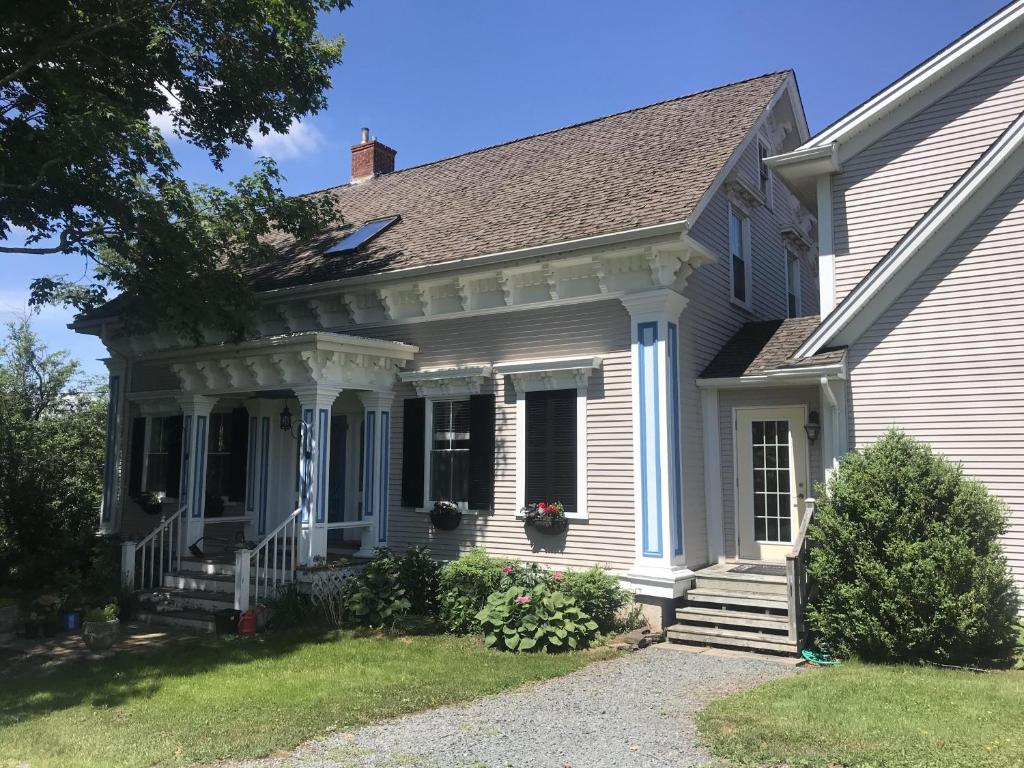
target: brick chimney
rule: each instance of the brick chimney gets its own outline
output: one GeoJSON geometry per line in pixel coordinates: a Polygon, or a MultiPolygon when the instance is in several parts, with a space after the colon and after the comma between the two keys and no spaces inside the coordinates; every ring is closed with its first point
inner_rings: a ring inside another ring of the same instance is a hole
{"type": "Polygon", "coordinates": [[[352,183],[358,183],[368,180],[378,175],[394,172],[396,151],[372,138],[368,128],[362,128],[360,143],[352,146],[351,153],[352,183]]]}

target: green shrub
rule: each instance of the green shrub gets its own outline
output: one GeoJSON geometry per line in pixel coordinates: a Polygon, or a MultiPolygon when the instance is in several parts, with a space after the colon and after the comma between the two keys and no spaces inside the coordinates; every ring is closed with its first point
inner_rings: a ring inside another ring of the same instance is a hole
{"type": "Polygon", "coordinates": [[[94,608],[88,611],[84,617],[84,621],[95,622],[108,622],[113,621],[118,618],[118,609],[116,604],[112,603],[103,606],[94,608]]]}
{"type": "Polygon", "coordinates": [[[410,605],[401,582],[399,561],[387,549],[377,549],[373,557],[359,574],[348,580],[348,587],[344,604],[346,622],[359,626],[376,627],[390,625],[409,610],[410,605]]]}
{"type": "Polygon", "coordinates": [[[279,590],[275,596],[266,601],[267,628],[272,631],[286,631],[324,624],[324,617],[322,611],[317,608],[309,596],[299,591],[297,584],[291,583],[279,590]]]}
{"type": "Polygon", "coordinates": [[[988,493],[982,483],[964,477],[961,468],[900,431],[894,430],[862,452],[846,455],[824,493],[819,492],[820,504],[809,533],[813,542],[808,571],[818,590],[806,617],[817,638],[838,655],[874,661],[930,661],[955,664],[974,664],[1010,658],[1018,598],[997,538],[1005,529],[1004,505],[988,493]]]}
{"type": "Polygon", "coordinates": [[[489,557],[483,548],[474,548],[458,559],[447,563],[441,570],[439,580],[439,597],[440,619],[447,632],[458,634],[467,634],[480,630],[476,615],[486,603],[489,596],[500,587],[506,566],[516,567],[512,561],[489,557]]]}
{"type": "Polygon", "coordinates": [[[586,571],[572,572],[551,575],[557,583],[557,588],[568,596],[574,599],[579,608],[595,621],[601,633],[607,633],[623,629],[623,622],[619,615],[620,611],[633,601],[633,594],[619,586],[619,578],[598,566],[594,566],[586,571]]]}
{"type": "Polygon", "coordinates": [[[399,560],[399,578],[407,599],[410,603],[409,612],[421,616],[436,616],[438,612],[438,595],[440,566],[432,557],[429,550],[424,547],[414,547],[407,550],[399,560]]]}
{"type": "Polygon", "coordinates": [[[488,647],[517,652],[539,651],[552,652],[584,648],[598,631],[598,625],[578,607],[573,599],[560,591],[553,591],[543,584],[539,584],[532,589],[524,590],[515,586],[493,593],[476,617],[485,634],[485,642],[488,647]]]}

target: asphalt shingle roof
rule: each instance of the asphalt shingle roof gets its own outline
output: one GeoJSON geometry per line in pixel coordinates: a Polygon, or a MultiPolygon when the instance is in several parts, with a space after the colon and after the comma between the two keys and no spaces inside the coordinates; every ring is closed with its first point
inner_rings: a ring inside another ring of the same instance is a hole
{"type": "Polygon", "coordinates": [[[332,195],[346,223],[305,246],[295,246],[282,237],[277,242],[281,256],[251,272],[258,290],[455,261],[476,256],[683,220],[687,218],[789,73],[778,72],[567,127],[317,193],[332,195]],[[349,254],[326,256],[322,253],[344,235],[368,220],[398,214],[401,221],[359,249],[349,254]]]}
{"type": "Polygon", "coordinates": [[[700,378],[730,378],[763,374],[770,370],[793,369],[837,363],[841,361],[844,349],[823,350],[810,357],[798,359],[792,357],[802,343],[820,323],[818,315],[781,320],[761,321],[746,323],[726,344],[702,373],[700,378]]]}

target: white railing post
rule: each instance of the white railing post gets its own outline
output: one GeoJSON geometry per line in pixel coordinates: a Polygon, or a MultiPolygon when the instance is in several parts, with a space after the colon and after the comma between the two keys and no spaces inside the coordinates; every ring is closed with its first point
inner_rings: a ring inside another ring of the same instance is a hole
{"type": "Polygon", "coordinates": [[[126,541],[121,543],[121,578],[122,584],[131,590],[135,590],[135,576],[137,544],[133,541],[126,541]]]}
{"type": "Polygon", "coordinates": [[[251,550],[247,549],[240,549],[235,551],[235,575],[234,606],[236,610],[245,611],[249,610],[250,596],[250,572],[251,550]]]}

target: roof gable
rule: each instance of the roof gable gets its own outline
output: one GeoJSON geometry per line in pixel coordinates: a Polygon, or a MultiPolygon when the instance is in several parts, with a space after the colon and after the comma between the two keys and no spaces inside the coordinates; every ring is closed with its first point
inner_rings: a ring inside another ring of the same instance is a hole
{"type": "MultiPolygon", "coordinates": [[[[683,227],[693,218],[733,157],[788,82],[795,95],[791,72],[779,72],[377,177],[361,184],[341,186],[318,194],[332,194],[347,224],[300,248],[282,238],[277,242],[282,257],[253,270],[252,277],[260,290],[440,265],[523,249],[676,223],[683,227]],[[325,256],[330,246],[365,221],[398,214],[402,219],[361,248],[350,253],[325,256]]],[[[803,117],[797,97],[794,109],[803,117]]]]}

